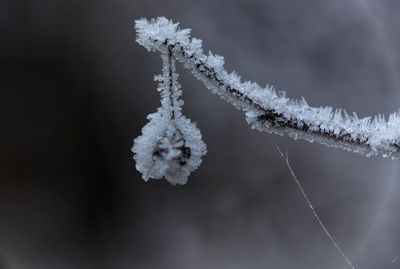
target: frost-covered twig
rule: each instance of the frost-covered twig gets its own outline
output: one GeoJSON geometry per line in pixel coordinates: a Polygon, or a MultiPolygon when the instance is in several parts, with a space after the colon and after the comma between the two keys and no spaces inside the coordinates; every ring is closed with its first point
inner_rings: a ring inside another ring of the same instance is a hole
{"type": "Polygon", "coordinates": [[[400,116],[399,112],[394,113],[389,116],[388,121],[381,115],[373,117],[358,118],[356,114],[349,115],[342,109],[335,110],[330,107],[310,107],[304,99],[298,100],[293,100],[286,97],[284,92],[277,93],[273,86],[262,87],[255,83],[247,81],[242,83],[241,78],[234,72],[229,73],[223,68],[224,62],[223,57],[211,53],[204,55],[202,47],[202,40],[194,38],[190,39],[190,29],[179,29],[178,24],[163,17],[149,20],[143,19],[137,20],[135,26],[137,34],[137,42],[149,50],[163,53],[170,48],[173,58],[183,63],[184,67],[192,72],[194,76],[203,82],[208,89],[239,109],[245,111],[247,121],[253,128],[271,133],[282,135],[286,134],[295,139],[302,139],[363,154],[367,156],[379,154],[397,159],[400,157],[400,116]]]}
{"type": "Polygon", "coordinates": [[[349,266],[353,269],[355,269],[355,267],[344,253],[343,251],[334,239],[320,218],[302,186],[299,181],[292,168],[290,164],[288,156],[287,150],[285,156],[282,151],[278,145],[276,145],[277,149],[281,156],[281,157],[285,159],[285,162],[291,175],[300,191],[307,204],[312,212],[318,223],[319,224],[330,241],[349,266]]]}

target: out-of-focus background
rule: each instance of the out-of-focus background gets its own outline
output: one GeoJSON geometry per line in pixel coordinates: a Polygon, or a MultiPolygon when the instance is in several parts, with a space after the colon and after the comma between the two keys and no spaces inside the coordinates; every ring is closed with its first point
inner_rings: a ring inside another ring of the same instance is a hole
{"type": "Polygon", "coordinates": [[[273,85],[295,98],[305,97],[311,106],[330,105],[358,112],[359,116],[393,112],[400,107],[400,16],[400,2],[395,0],[301,1],[277,0],[172,1],[128,0],[99,1],[55,0],[2,0],[0,6],[0,269],[94,269],[267,268],[326,269],[349,268],[317,224],[276,149],[275,144],[288,149],[292,166],[329,230],[357,268],[400,268],[400,261],[390,263],[400,250],[400,175],[399,162],[379,157],[369,158],[346,152],[251,130],[245,122],[243,114],[213,95],[182,67],[178,67],[185,100],[184,113],[198,123],[209,149],[201,167],[191,175],[187,185],[174,187],[163,181],[144,182],[135,168],[130,147],[146,122],[146,115],[155,111],[160,104],[153,76],[162,70],[159,55],[149,53],[134,41],[133,20],[145,17],[166,16],[193,30],[193,36],[203,39],[205,49],[225,56],[227,69],[236,71],[245,79],[273,85]]]}

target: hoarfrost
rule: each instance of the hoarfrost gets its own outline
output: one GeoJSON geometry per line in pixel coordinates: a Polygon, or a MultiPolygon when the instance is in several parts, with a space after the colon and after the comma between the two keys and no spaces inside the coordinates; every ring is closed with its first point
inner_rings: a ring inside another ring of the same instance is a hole
{"type": "Polygon", "coordinates": [[[183,63],[184,67],[191,71],[195,77],[202,81],[208,89],[239,109],[246,112],[246,120],[253,128],[271,133],[282,135],[286,134],[295,139],[304,139],[311,142],[317,142],[332,147],[340,148],[350,151],[361,153],[367,156],[379,154],[398,159],[400,155],[400,119],[399,112],[391,114],[387,122],[383,116],[359,118],[355,113],[351,115],[341,109],[334,109],[330,107],[310,107],[304,99],[298,100],[293,100],[286,97],[285,92],[276,92],[273,86],[262,87],[255,83],[247,81],[243,82],[235,72],[228,73],[223,67],[224,61],[223,57],[212,53],[205,55],[202,48],[202,40],[194,38],[190,39],[191,29],[180,29],[177,24],[163,17],[149,20],[143,19],[137,20],[135,26],[137,34],[137,42],[151,51],[164,52],[166,47],[171,48],[173,57],[183,63]]]}
{"type": "Polygon", "coordinates": [[[354,113],[350,115],[342,109],[334,109],[330,107],[310,107],[304,99],[298,100],[289,99],[283,91],[277,93],[274,87],[269,85],[262,87],[256,83],[242,80],[235,72],[228,73],[224,68],[224,58],[211,52],[205,55],[202,48],[202,40],[190,37],[191,29],[180,29],[177,24],[163,17],[149,20],[143,19],[135,21],[135,29],[137,33],[136,41],[150,51],[159,51],[163,60],[163,73],[155,77],[159,84],[162,105],[158,112],[149,116],[150,121],[142,130],[143,135],[136,139],[132,149],[138,170],[142,173],[145,180],[152,178],[165,178],[173,184],[184,184],[189,174],[199,166],[202,157],[206,151],[199,129],[182,115],[181,107],[183,103],[179,98],[181,94],[181,90],[175,69],[175,60],[182,62],[185,68],[191,71],[195,77],[202,81],[208,89],[236,107],[245,112],[247,122],[255,129],[281,135],[288,135],[295,139],[304,139],[310,142],[317,142],[330,147],[334,147],[363,154],[367,156],[381,154],[385,157],[389,156],[396,159],[400,158],[400,112],[392,113],[387,120],[382,116],[360,118],[354,113]]]}
{"type": "Polygon", "coordinates": [[[190,173],[198,167],[201,163],[201,157],[206,153],[206,147],[201,138],[201,134],[198,128],[190,120],[183,116],[171,121],[164,117],[161,111],[148,115],[149,122],[142,130],[142,135],[135,139],[132,150],[135,154],[136,167],[142,174],[144,180],[147,181],[151,178],[156,179],[166,178],[171,184],[185,184],[190,173]]]}
{"type": "Polygon", "coordinates": [[[132,149],[136,163],[136,167],[142,174],[144,180],[147,181],[151,178],[157,179],[164,178],[172,184],[185,184],[190,173],[200,165],[202,156],[206,153],[206,147],[202,139],[200,131],[193,122],[182,115],[182,109],[183,101],[179,99],[182,92],[179,84],[177,81],[178,76],[175,70],[175,62],[172,56],[171,48],[167,46],[161,55],[163,62],[163,74],[155,76],[155,81],[159,81],[158,90],[161,94],[161,106],[156,113],[148,115],[149,122],[142,130],[142,135],[135,139],[132,149]]]}

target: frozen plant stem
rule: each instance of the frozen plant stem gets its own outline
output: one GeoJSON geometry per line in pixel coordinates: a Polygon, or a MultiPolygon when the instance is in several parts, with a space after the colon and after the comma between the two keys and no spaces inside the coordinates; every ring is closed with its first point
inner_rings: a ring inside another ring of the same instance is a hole
{"type": "Polygon", "coordinates": [[[277,149],[281,156],[284,159],[289,171],[301,193],[307,204],[312,212],[318,223],[320,225],[324,232],[326,234],[330,241],[349,266],[353,269],[356,269],[344,253],[340,247],[329,232],[317,213],[309,198],[298,179],[293,170],[290,164],[288,156],[287,150],[285,156],[282,151],[278,145],[276,145],[277,149]]]}
{"type": "Polygon", "coordinates": [[[174,61],[172,53],[172,49],[171,46],[168,46],[168,70],[168,87],[164,88],[167,90],[166,94],[169,98],[171,110],[170,109],[171,115],[171,120],[174,120],[175,118],[175,107],[173,95],[173,71],[174,61]]]}
{"type": "Polygon", "coordinates": [[[200,130],[188,119],[182,115],[181,107],[183,103],[179,98],[181,94],[180,86],[177,80],[178,76],[175,70],[175,61],[173,57],[171,46],[166,46],[161,53],[161,57],[163,62],[163,70],[162,74],[155,77],[155,80],[159,82],[158,90],[161,94],[161,106],[156,113],[148,115],[149,122],[142,130],[142,135],[135,139],[132,149],[136,163],[136,168],[141,172],[143,177],[146,181],[150,178],[158,179],[164,178],[172,184],[185,184],[190,173],[198,167],[201,162],[201,157],[206,153],[206,147],[201,138],[200,130]]]}
{"type": "MultiPolygon", "coordinates": [[[[162,71],[169,69],[169,86],[165,80],[163,87],[169,87],[172,118],[173,123],[177,117],[176,113],[181,114],[181,102],[175,98],[175,86],[178,93],[176,97],[180,96],[180,89],[177,85],[174,61],[177,60],[209,89],[236,108],[245,112],[247,122],[255,129],[281,135],[288,135],[295,139],[304,139],[310,142],[317,142],[330,147],[339,148],[369,156],[378,154],[398,160],[400,156],[400,112],[390,114],[387,121],[383,115],[372,117],[358,118],[355,112],[351,115],[342,109],[333,109],[329,107],[310,107],[304,99],[296,100],[287,98],[284,92],[276,92],[273,86],[260,87],[257,83],[247,81],[243,82],[235,72],[228,73],[224,68],[224,60],[222,56],[215,55],[210,52],[206,56],[203,52],[201,39],[190,38],[191,29],[180,29],[177,24],[163,17],[155,19],[141,19],[135,21],[136,41],[150,51],[155,51],[162,54],[164,67],[162,71]]],[[[152,165],[148,163],[144,165],[148,168],[152,165]]],[[[164,80],[168,75],[163,74],[164,80]]],[[[138,155],[134,145],[134,152],[138,155]]],[[[162,178],[161,174],[156,178],[162,178]]]]}

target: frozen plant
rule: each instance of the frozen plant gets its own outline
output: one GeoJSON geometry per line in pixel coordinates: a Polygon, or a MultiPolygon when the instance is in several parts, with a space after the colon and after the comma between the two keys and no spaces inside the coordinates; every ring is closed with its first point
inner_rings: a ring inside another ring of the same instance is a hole
{"type": "Polygon", "coordinates": [[[190,173],[200,165],[202,156],[206,153],[206,148],[205,144],[202,140],[200,130],[190,120],[183,116],[181,108],[183,101],[179,99],[181,92],[180,86],[177,81],[178,75],[175,70],[175,61],[172,55],[172,50],[171,46],[165,46],[161,53],[163,64],[163,71],[161,75],[155,76],[155,80],[159,82],[158,90],[161,94],[161,106],[156,113],[148,115],[149,122],[142,130],[142,135],[135,139],[133,149],[137,169],[142,173],[143,177],[146,181],[150,178],[158,179],[164,178],[172,184],[185,184],[190,173]]]}
{"type": "Polygon", "coordinates": [[[247,122],[255,129],[281,135],[286,134],[295,139],[304,139],[310,142],[317,142],[330,147],[339,148],[368,156],[380,154],[385,157],[400,159],[400,112],[392,113],[386,121],[383,115],[372,117],[358,118],[356,114],[349,115],[345,110],[328,107],[310,107],[304,99],[296,100],[287,98],[284,92],[276,92],[273,86],[260,87],[257,83],[247,81],[243,82],[235,72],[228,73],[224,68],[224,57],[210,53],[205,55],[202,48],[202,40],[190,37],[191,29],[180,29],[177,24],[163,17],[151,20],[141,19],[134,22],[137,35],[136,41],[150,51],[157,51],[161,53],[163,60],[163,75],[156,78],[162,81],[160,87],[162,94],[162,106],[158,112],[149,116],[150,122],[142,130],[143,135],[136,139],[133,148],[137,168],[143,175],[144,179],[164,177],[172,183],[185,184],[188,174],[198,167],[206,150],[199,131],[191,122],[182,116],[181,111],[182,102],[178,100],[181,91],[176,79],[174,60],[181,62],[195,77],[203,82],[207,88],[235,107],[245,112],[247,122]],[[175,143],[174,137],[179,137],[179,143],[175,143]]]}

